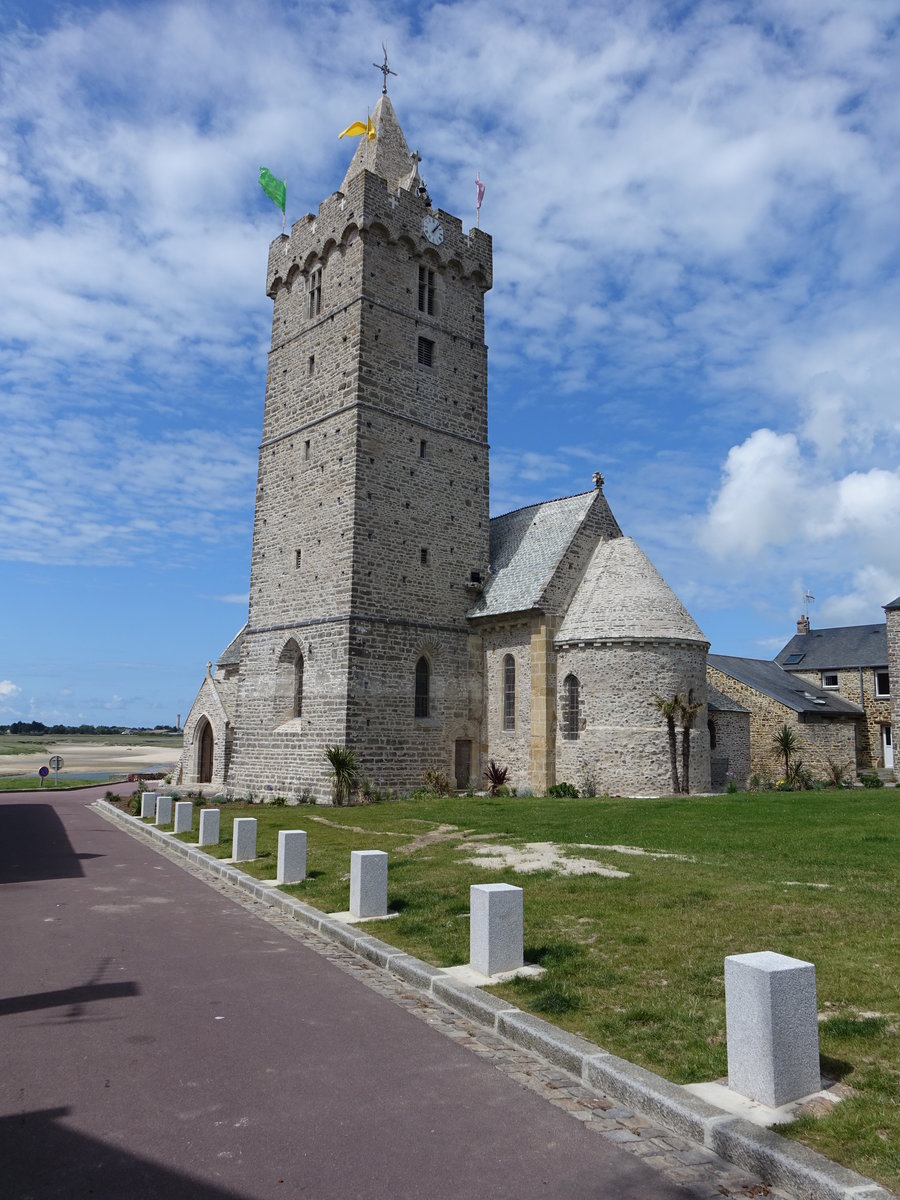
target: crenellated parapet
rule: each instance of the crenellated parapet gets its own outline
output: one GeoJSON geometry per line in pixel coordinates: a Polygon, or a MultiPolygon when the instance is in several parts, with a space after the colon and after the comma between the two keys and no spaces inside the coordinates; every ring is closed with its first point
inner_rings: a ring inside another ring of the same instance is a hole
{"type": "Polygon", "coordinates": [[[492,285],[492,237],[476,226],[465,233],[460,218],[439,209],[432,209],[417,194],[402,189],[391,191],[386,180],[364,169],[351,180],[346,193],[335,192],[320,204],[317,214],[309,213],[294,223],[289,234],[279,236],[270,243],[266,292],[271,297],[298,275],[306,276],[318,266],[323,265],[335,248],[347,248],[358,238],[364,242],[374,235],[390,245],[405,244],[412,256],[431,261],[439,269],[451,270],[462,279],[470,280],[486,292],[492,285]],[[425,218],[430,218],[439,224],[442,237],[438,245],[425,236],[425,218]]]}

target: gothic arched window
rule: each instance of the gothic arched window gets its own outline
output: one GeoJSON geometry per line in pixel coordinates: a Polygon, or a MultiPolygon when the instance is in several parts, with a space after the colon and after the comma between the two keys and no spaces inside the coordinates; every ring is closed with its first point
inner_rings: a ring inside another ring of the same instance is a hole
{"type": "Polygon", "coordinates": [[[302,713],[304,660],[299,645],[292,637],[283,648],[276,667],[275,710],[276,723],[280,724],[300,717],[302,713]]]}
{"type": "Polygon", "coordinates": [[[507,654],[503,661],[503,730],[515,730],[515,706],[516,668],[515,659],[511,654],[507,654]]]}
{"type": "Polygon", "coordinates": [[[563,711],[562,730],[564,738],[573,740],[578,738],[580,723],[580,684],[578,679],[574,674],[570,674],[565,677],[563,688],[563,711]]]}
{"type": "Polygon", "coordinates": [[[427,658],[423,655],[417,661],[415,671],[415,718],[428,718],[430,714],[430,679],[431,669],[427,658]]]}

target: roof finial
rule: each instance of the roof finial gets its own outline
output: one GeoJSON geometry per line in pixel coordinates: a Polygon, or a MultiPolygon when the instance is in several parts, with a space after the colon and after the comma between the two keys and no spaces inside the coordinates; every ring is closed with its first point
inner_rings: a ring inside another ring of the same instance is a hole
{"type": "Polygon", "coordinates": [[[375,68],[381,71],[383,75],[383,83],[382,94],[387,96],[387,81],[388,75],[393,75],[396,77],[397,73],[389,68],[388,63],[388,59],[386,46],[383,42],[384,60],[382,65],[375,63],[372,64],[375,68]]]}
{"type": "Polygon", "coordinates": [[[594,472],[592,478],[595,490],[602,491],[604,483],[604,476],[599,472],[594,472]]]}

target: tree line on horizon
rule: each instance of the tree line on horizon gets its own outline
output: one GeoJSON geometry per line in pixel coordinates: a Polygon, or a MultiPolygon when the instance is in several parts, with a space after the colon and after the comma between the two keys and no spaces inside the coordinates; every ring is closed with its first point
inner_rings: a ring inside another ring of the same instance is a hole
{"type": "Polygon", "coordinates": [[[103,735],[137,733],[177,733],[181,731],[174,725],[158,725],[151,727],[121,726],[82,724],[77,726],[59,724],[47,725],[39,721],[16,721],[0,727],[0,732],[13,735],[82,734],[103,735]]]}

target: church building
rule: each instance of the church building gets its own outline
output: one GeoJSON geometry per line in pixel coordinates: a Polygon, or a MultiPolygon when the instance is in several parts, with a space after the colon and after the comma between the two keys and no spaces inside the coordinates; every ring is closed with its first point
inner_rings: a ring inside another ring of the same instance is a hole
{"type": "Polygon", "coordinates": [[[383,93],[372,116],[376,140],[361,139],[339,189],[270,245],[266,289],[274,308],[256,497],[248,621],[208,671],[186,722],[178,783],[240,794],[330,797],[331,774],[324,747],[338,745],[355,751],[363,775],[379,788],[414,789],[428,768],[445,773],[458,788],[481,787],[489,759],[509,768],[509,785],[538,794],[562,779],[589,791],[638,795],[672,791],[669,742],[654,696],[691,695],[700,707],[691,737],[691,790],[709,790],[709,760],[706,702],[707,639],[610,510],[599,473],[588,491],[489,518],[488,411],[484,303],[493,281],[490,235],[433,206],[388,97],[383,93]]]}

